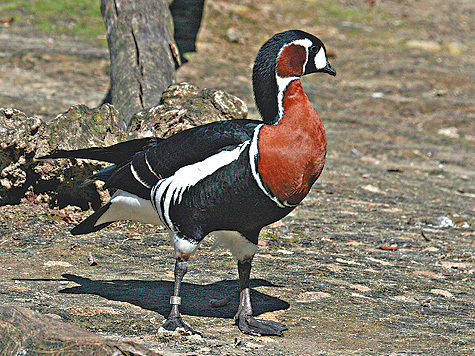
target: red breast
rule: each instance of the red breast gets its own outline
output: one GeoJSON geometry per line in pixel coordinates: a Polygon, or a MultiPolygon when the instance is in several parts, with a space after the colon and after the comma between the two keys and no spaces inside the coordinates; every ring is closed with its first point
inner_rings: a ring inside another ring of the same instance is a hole
{"type": "Polygon", "coordinates": [[[324,127],[318,115],[304,92],[300,80],[293,80],[286,89],[283,98],[283,116],[276,125],[264,125],[260,131],[258,147],[259,153],[258,170],[265,187],[277,198],[282,202],[286,202],[290,204],[298,204],[309,192],[313,184],[320,174],[324,166],[327,142],[324,127]]]}

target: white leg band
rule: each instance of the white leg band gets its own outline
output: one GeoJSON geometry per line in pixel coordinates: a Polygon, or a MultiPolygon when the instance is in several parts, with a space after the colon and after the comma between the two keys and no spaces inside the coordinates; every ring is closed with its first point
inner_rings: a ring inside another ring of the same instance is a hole
{"type": "Polygon", "coordinates": [[[170,299],[170,304],[173,305],[181,305],[181,297],[177,296],[171,296],[170,299]]]}

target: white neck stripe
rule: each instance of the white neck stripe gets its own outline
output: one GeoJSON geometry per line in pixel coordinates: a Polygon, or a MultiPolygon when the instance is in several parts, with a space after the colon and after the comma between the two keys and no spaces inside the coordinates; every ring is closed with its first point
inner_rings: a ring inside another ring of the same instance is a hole
{"type": "MultiPolygon", "coordinates": [[[[286,89],[291,82],[295,80],[300,79],[300,77],[296,76],[289,77],[283,78],[278,75],[276,70],[276,81],[278,89],[277,99],[278,107],[278,122],[283,116],[283,101],[284,93],[286,89]]],[[[279,59],[283,51],[287,46],[294,45],[298,45],[304,47],[306,51],[306,58],[302,68],[304,73],[308,62],[308,55],[309,49],[312,44],[311,40],[307,38],[303,39],[299,39],[292,42],[283,46],[280,50],[277,57],[279,59]]]]}

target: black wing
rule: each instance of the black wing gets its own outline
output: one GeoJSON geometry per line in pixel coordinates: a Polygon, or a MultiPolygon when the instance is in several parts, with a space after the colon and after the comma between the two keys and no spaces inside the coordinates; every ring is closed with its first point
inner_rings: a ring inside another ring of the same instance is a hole
{"type": "Polygon", "coordinates": [[[151,188],[161,179],[173,175],[175,171],[182,167],[201,161],[214,154],[224,149],[236,146],[252,138],[255,127],[262,122],[250,120],[231,120],[215,122],[192,128],[178,133],[166,139],[147,139],[133,140],[109,147],[72,151],[60,151],[46,157],[51,158],[64,158],[71,157],[95,159],[108,158],[103,160],[117,164],[101,171],[90,178],[105,181],[107,187],[114,187],[136,195],[145,199],[150,199],[151,188]]]}
{"type": "Polygon", "coordinates": [[[40,158],[40,159],[57,158],[72,158],[70,157],[78,158],[91,159],[113,163],[120,164],[130,159],[135,153],[146,149],[164,140],[159,138],[144,138],[142,139],[137,139],[119,143],[108,147],[97,147],[75,150],[59,150],[40,158]]]}

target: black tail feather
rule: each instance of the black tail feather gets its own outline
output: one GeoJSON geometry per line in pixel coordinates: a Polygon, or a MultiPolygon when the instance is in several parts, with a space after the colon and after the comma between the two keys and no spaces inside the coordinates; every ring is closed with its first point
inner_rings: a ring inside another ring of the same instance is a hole
{"type": "Polygon", "coordinates": [[[39,158],[41,159],[56,158],[76,158],[91,159],[119,164],[129,160],[135,153],[143,150],[163,139],[153,137],[149,138],[136,139],[119,143],[108,147],[97,147],[75,150],[60,150],[39,158]]]}
{"type": "Polygon", "coordinates": [[[95,212],[76,226],[71,230],[71,234],[76,235],[86,234],[89,233],[101,230],[103,228],[111,224],[113,222],[108,222],[95,226],[95,224],[102,215],[108,210],[112,203],[109,202],[95,212]]]}

